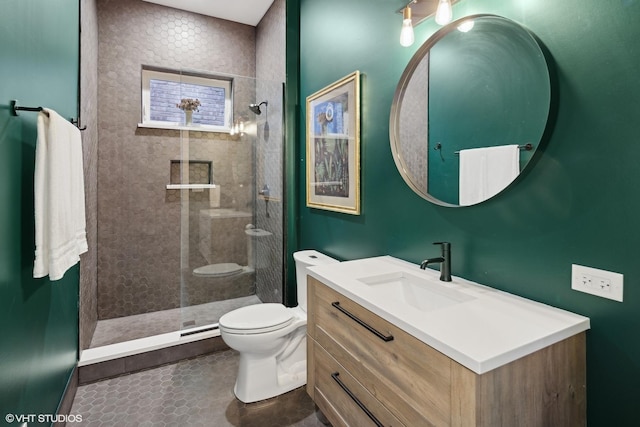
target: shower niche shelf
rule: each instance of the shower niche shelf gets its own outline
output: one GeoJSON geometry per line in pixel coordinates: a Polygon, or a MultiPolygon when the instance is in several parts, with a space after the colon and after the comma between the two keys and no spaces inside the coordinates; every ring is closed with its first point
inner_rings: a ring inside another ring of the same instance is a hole
{"type": "Polygon", "coordinates": [[[167,201],[177,202],[180,198],[179,191],[184,190],[189,191],[190,199],[194,201],[208,202],[209,207],[214,208],[220,206],[220,186],[213,183],[213,165],[211,160],[171,160],[170,165],[169,184],[166,185],[167,195],[167,201]]]}

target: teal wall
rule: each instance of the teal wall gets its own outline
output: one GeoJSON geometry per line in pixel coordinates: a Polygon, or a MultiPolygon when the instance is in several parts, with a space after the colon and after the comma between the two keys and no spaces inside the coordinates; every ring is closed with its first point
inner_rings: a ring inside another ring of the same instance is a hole
{"type": "Polygon", "coordinates": [[[9,115],[9,100],[18,98],[23,106],[48,106],[66,117],[77,117],[78,53],[78,0],[4,0],[0,17],[0,337],[0,415],[3,421],[5,414],[55,414],[77,359],[78,321],[78,267],[71,268],[62,280],[54,282],[44,279],[33,279],[34,235],[33,182],[36,134],[36,113],[23,112],[18,118],[9,115]]]}
{"type": "Polygon", "coordinates": [[[464,208],[445,208],[428,203],[407,188],[395,167],[389,146],[388,121],[395,86],[412,54],[437,28],[431,20],[416,27],[416,45],[403,49],[398,42],[401,17],[395,13],[407,0],[300,0],[300,83],[297,164],[298,248],[315,248],[342,260],[388,254],[416,263],[438,253],[431,241],[452,241],[453,274],[591,317],[592,328],[588,333],[588,414],[590,426],[637,425],[637,387],[640,377],[640,263],[637,258],[640,235],[640,167],[640,48],[640,1],[632,0],[601,1],[597,0],[462,0],[454,6],[454,17],[478,13],[493,13],[515,20],[532,30],[551,53],[555,64],[557,111],[547,144],[542,146],[529,169],[506,192],[480,205],[464,208]],[[305,207],[304,104],[307,96],[357,69],[362,72],[361,164],[362,216],[352,216],[305,207]],[[570,290],[572,262],[625,274],[624,304],[570,290]]]}
{"type": "Polygon", "coordinates": [[[299,96],[299,70],[300,22],[299,18],[300,12],[300,5],[298,1],[286,0],[286,32],[285,36],[286,52],[285,113],[284,111],[285,123],[284,185],[285,191],[284,203],[285,217],[285,232],[284,251],[286,258],[284,264],[284,275],[285,281],[283,303],[294,307],[297,303],[297,295],[295,283],[295,271],[292,253],[298,246],[297,218],[298,198],[297,187],[298,159],[300,155],[300,148],[297,143],[297,137],[296,132],[298,128],[299,114],[299,106],[297,100],[299,96]]]}

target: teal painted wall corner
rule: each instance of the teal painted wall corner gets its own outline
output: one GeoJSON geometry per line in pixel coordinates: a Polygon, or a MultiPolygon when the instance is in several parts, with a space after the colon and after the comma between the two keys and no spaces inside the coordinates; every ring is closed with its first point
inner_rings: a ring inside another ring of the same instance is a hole
{"type": "Polygon", "coordinates": [[[314,248],[342,260],[389,254],[416,263],[437,253],[431,243],[443,240],[453,242],[453,274],[590,317],[593,328],[588,332],[588,421],[590,426],[635,425],[637,418],[635,392],[640,373],[640,342],[637,331],[640,327],[640,266],[635,256],[640,235],[640,198],[637,191],[640,123],[637,118],[640,95],[640,50],[636,49],[640,33],[640,0],[626,0],[604,3],[596,0],[540,1],[462,0],[453,7],[455,19],[472,14],[489,13],[508,17],[534,32],[550,55],[555,81],[555,120],[545,143],[533,159],[533,166],[505,192],[481,205],[465,208],[449,208],[432,205],[413,193],[404,183],[395,167],[389,143],[389,115],[395,87],[407,63],[420,44],[439,28],[432,20],[416,26],[416,43],[408,49],[398,45],[401,17],[394,12],[408,2],[400,0],[300,0],[300,84],[298,128],[297,188],[298,210],[298,249],[314,248]],[[355,217],[305,207],[305,145],[304,100],[311,94],[355,70],[362,72],[361,127],[361,155],[362,215],[355,217]],[[570,290],[572,262],[625,274],[624,303],[619,303],[570,290]]]}
{"type": "Polygon", "coordinates": [[[0,348],[0,411],[1,415],[55,414],[78,358],[78,266],[72,267],[59,282],[32,278],[34,247],[33,179],[36,137],[36,113],[23,112],[17,117],[10,116],[9,101],[17,98],[23,106],[44,106],[52,108],[65,117],[77,117],[79,2],[72,0],[55,0],[44,2],[33,0],[11,0],[4,2],[0,22],[0,330],[3,342],[0,348]]]}
{"type": "Polygon", "coordinates": [[[300,42],[299,1],[286,1],[286,66],[285,101],[285,145],[284,184],[286,193],[285,198],[285,256],[284,265],[285,272],[284,303],[289,306],[295,306],[297,301],[295,274],[295,265],[291,249],[296,249],[298,245],[298,208],[296,186],[298,181],[297,170],[297,160],[300,155],[299,148],[296,143],[298,128],[299,106],[298,102],[299,94],[299,51],[300,42]]]}

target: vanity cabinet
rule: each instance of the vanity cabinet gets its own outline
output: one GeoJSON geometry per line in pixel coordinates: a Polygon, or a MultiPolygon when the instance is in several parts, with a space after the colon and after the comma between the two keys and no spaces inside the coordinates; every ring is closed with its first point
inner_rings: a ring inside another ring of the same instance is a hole
{"type": "Polygon", "coordinates": [[[585,333],[580,333],[482,374],[476,373],[310,276],[308,280],[308,373],[307,392],[334,426],[487,426],[586,426],[586,378],[585,333]]]}

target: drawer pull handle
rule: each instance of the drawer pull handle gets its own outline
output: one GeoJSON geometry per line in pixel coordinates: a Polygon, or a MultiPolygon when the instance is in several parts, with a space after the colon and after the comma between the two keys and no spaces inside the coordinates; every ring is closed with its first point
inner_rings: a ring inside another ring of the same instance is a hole
{"type": "Polygon", "coordinates": [[[371,412],[349,389],[339,378],[339,374],[340,373],[336,372],[331,374],[331,376],[345,392],[365,413],[375,424],[378,427],[385,427],[371,412]]]}
{"type": "Polygon", "coordinates": [[[386,342],[392,341],[395,338],[391,335],[385,335],[371,326],[360,319],[359,318],[342,307],[338,301],[331,303],[331,305],[356,322],[375,335],[379,338],[386,342]]]}

